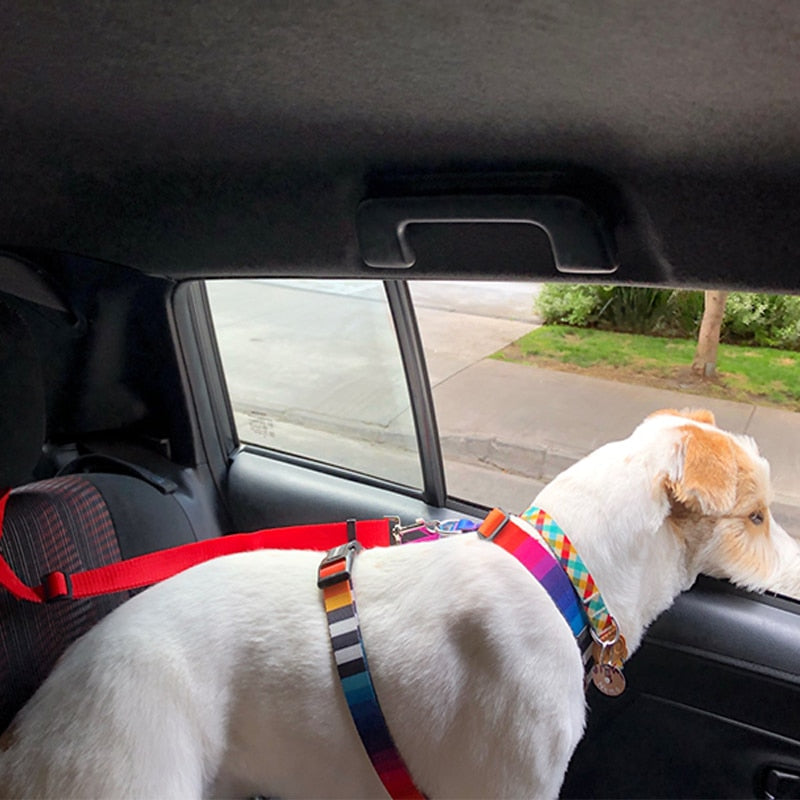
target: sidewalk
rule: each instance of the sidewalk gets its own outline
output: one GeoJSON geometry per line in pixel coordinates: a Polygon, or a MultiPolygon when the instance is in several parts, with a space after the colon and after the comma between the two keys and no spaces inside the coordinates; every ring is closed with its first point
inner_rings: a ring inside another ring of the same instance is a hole
{"type": "Polygon", "coordinates": [[[776,514],[781,522],[800,533],[800,413],[536,368],[486,358],[534,326],[536,321],[521,314],[506,315],[507,302],[486,302],[486,309],[475,307],[467,291],[459,306],[441,304],[434,286],[415,300],[427,356],[443,450],[448,461],[449,485],[461,484],[464,497],[481,491],[502,497],[494,502],[515,507],[531,497],[532,481],[541,486],[577,460],[608,441],[625,438],[649,413],[664,408],[697,407],[711,409],[720,428],[752,436],[771,465],[776,514]]]}
{"type": "Polygon", "coordinates": [[[444,454],[454,461],[479,463],[544,483],[606,441],[625,438],[649,413],[664,408],[702,407],[711,410],[721,428],[753,436],[771,465],[776,505],[792,507],[791,517],[800,521],[800,414],[763,407],[609,381],[499,361],[483,359],[438,384],[433,391],[444,454]]]}
{"type": "Polygon", "coordinates": [[[442,383],[434,391],[441,437],[454,452],[489,460],[493,450],[504,450],[504,463],[532,477],[552,478],[567,466],[608,441],[624,438],[650,413],[661,408],[703,407],[713,411],[720,428],[753,436],[773,467],[776,499],[800,504],[800,414],[774,409],[587,377],[492,360],[482,360],[442,383]]]}

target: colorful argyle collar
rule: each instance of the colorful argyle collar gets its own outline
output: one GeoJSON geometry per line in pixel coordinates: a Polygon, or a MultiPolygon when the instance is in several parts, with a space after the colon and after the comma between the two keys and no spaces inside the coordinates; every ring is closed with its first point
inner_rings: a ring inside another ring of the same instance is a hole
{"type": "Polygon", "coordinates": [[[547,513],[533,505],[518,518],[514,518],[495,508],[483,522],[479,534],[496,542],[521,561],[548,592],[562,615],[571,627],[578,640],[587,677],[603,694],[616,697],[624,691],[626,682],[621,669],[627,656],[626,644],[591,575],[566,534],[547,513]],[[560,583],[568,586],[567,594],[580,610],[577,618],[563,591],[558,590],[560,583]],[[588,635],[581,636],[577,631],[578,618],[582,623],[588,620],[588,635]],[[545,577],[541,575],[543,564],[550,566],[545,577]],[[546,556],[536,550],[546,551],[546,556]],[[519,527],[517,521],[528,530],[519,527]]]}
{"type": "Polygon", "coordinates": [[[543,540],[547,544],[569,578],[580,598],[593,631],[602,642],[610,642],[618,633],[616,623],[609,611],[595,582],[573,544],[552,517],[543,510],[535,506],[531,506],[519,516],[534,527],[543,540]]]}

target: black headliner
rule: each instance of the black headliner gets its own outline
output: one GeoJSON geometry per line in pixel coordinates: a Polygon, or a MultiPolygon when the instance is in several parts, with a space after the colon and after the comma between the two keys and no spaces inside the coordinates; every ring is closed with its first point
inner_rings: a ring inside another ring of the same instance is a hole
{"type": "MultiPolygon", "coordinates": [[[[365,195],[480,189],[576,186],[608,212],[617,229],[622,264],[618,279],[800,288],[800,5],[795,0],[686,2],[487,2],[483,0],[304,2],[65,2],[6,2],[0,12],[0,246],[10,249],[38,248],[72,252],[174,276],[244,272],[374,275],[360,260],[355,237],[355,207],[365,195]]],[[[470,268],[448,263],[411,270],[431,274],[470,275],[470,268]]]]}

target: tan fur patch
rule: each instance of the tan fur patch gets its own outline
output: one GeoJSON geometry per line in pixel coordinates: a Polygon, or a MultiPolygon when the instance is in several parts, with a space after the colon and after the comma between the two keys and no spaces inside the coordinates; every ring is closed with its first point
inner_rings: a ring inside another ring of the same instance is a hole
{"type": "Polygon", "coordinates": [[[675,535],[692,550],[708,552],[705,568],[710,574],[727,577],[742,585],[751,586],[765,584],[774,568],[774,552],[770,542],[769,489],[766,475],[752,455],[737,441],[722,433],[687,425],[681,429],[684,439],[684,469],[677,481],[664,480],[671,506],[668,522],[675,535]]]}
{"type": "Polygon", "coordinates": [[[681,478],[673,484],[674,497],[680,502],[690,507],[695,506],[703,513],[711,513],[720,514],[728,512],[734,506],[737,496],[737,478],[739,467],[735,445],[728,435],[707,430],[692,426],[684,426],[681,430],[684,436],[684,460],[681,478]]]}
{"type": "MultiPolygon", "coordinates": [[[[732,577],[742,582],[756,580],[763,583],[768,579],[774,568],[772,561],[773,552],[767,543],[767,538],[756,538],[746,527],[742,521],[737,520],[735,525],[724,531],[719,540],[721,563],[726,565],[732,577]]],[[[768,535],[768,527],[765,522],[764,529],[768,535]]]]}
{"type": "Polygon", "coordinates": [[[694,503],[690,506],[681,501],[678,496],[681,492],[672,481],[666,480],[664,484],[670,503],[670,512],[667,521],[676,536],[686,544],[701,541],[711,536],[714,520],[705,516],[694,503]]]}
{"type": "Polygon", "coordinates": [[[714,414],[710,410],[700,409],[685,408],[680,410],[674,409],[662,409],[649,414],[648,418],[660,415],[671,415],[686,418],[698,422],[705,423],[711,425],[716,425],[714,414]]]}

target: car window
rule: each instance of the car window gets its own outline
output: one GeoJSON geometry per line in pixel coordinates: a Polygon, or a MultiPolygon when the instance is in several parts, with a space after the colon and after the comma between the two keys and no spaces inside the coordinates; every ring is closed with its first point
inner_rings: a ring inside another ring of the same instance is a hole
{"type": "Polygon", "coordinates": [[[515,511],[523,510],[536,493],[542,474],[532,452],[540,446],[525,444],[543,433],[539,427],[532,428],[526,416],[536,417],[531,398],[516,394],[505,383],[502,364],[492,359],[493,355],[531,330],[537,320],[532,306],[536,286],[527,283],[469,282],[411,282],[410,286],[430,378],[444,463],[447,491],[451,497],[491,507],[500,506],[515,511]]]}
{"type": "MultiPolygon", "coordinates": [[[[612,295],[609,288],[556,287],[533,283],[411,281],[409,285],[430,382],[442,454],[447,495],[453,500],[521,512],[554,475],[607,441],[625,438],[644,417],[661,408],[710,408],[722,428],[753,436],[771,464],[777,514],[792,528],[800,525],[800,456],[792,444],[800,435],[800,324],[800,301],[730,295],[725,334],[741,344],[719,346],[720,379],[707,382],[691,376],[691,363],[697,337],[651,336],[670,333],[669,325],[695,327],[703,308],[702,293],[682,295],[667,322],[653,316],[662,295],[612,295]],[[598,326],[613,334],[599,354],[581,355],[585,324],[593,320],[590,299],[612,318],[598,326]],[[638,345],[655,343],[669,361],[669,374],[659,374],[622,334],[612,328],[639,329],[638,345]],[[744,384],[744,366],[763,360],[764,377],[756,373],[744,384]],[[541,323],[559,315],[569,325],[541,323]],[[752,340],[755,350],[740,346],[752,340]]],[[[239,439],[246,443],[294,454],[419,489],[423,481],[403,362],[383,283],[379,281],[241,280],[209,281],[208,292],[239,439]]]]}
{"type": "Polygon", "coordinates": [[[794,444],[800,437],[800,298],[731,294],[726,298],[723,337],[737,344],[719,344],[717,377],[705,381],[692,370],[704,293],[665,293],[527,283],[411,282],[411,292],[427,358],[445,468],[446,487],[451,497],[516,511],[526,508],[540,487],[577,460],[608,441],[625,438],[645,416],[661,408],[709,408],[722,428],[752,436],[771,466],[776,516],[792,531],[800,527],[800,454],[794,444]],[[592,331],[599,308],[602,312],[597,339],[604,349],[589,353],[583,337],[592,331]],[[541,326],[545,315],[573,323],[541,326]],[[618,333],[615,328],[639,329],[639,334],[618,333]],[[653,346],[652,365],[646,348],[653,346]]]}
{"type": "Polygon", "coordinates": [[[417,488],[421,485],[420,465],[403,366],[382,282],[374,281],[309,280],[238,280],[209,281],[207,290],[239,440],[301,456],[417,488]]]}

